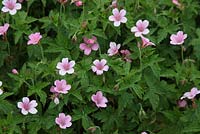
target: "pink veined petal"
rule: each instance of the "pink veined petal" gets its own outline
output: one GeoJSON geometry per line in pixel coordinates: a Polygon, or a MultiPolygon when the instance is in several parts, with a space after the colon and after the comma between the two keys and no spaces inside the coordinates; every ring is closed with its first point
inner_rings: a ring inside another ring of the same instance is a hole
{"type": "Polygon", "coordinates": [[[109,102],[108,101],[106,97],[103,97],[102,101],[105,103],[109,102]]]}
{"type": "Polygon", "coordinates": [[[10,10],[8,8],[4,7],[2,8],[2,12],[8,12],[10,10]]]}
{"type": "Polygon", "coordinates": [[[16,0],[10,0],[14,3],[16,3],[18,1],[16,0]]]}
{"type": "Polygon", "coordinates": [[[138,31],[137,26],[136,28],[135,26],[131,28],[131,32],[137,32],[138,31]]]}
{"type": "Polygon", "coordinates": [[[188,38],[187,37],[187,34],[184,34],[184,39],[188,38]]]}
{"type": "Polygon", "coordinates": [[[28,97],[23,97],[22,99],[23,103],[29,103],[29,101],[30,101],[28,97]]]}
{"type": "Polygon", "coordinates": [[[136,23],[136,25],[138,28],[141,24],[142,26],[142,20],[138,20],[136,23]]]}
{"type": "Polygon", "coordinates": [[[142,35],[142,33],[140,32],[135,32],[135,36],[137,37],[141,37],[142,35]]]}
{"type": "Polygon", "coordinates": [[[103,103],[99,104],[98,103],[98,107],[103,107],[103,108],[107,107],[107,104],[103,103]]]}
{"type": "Polygon", "coordinates": [[[87,47],[88,46],[84,43],[81,43],[79,48],[82,50],[85,50],[87,47]]]}
{"type": "Polygon", "coordinates": [[[119,10],[116,8],[112,10],[113,15],[116,16],[119,14],[119,10]]]}
{"type": "Polygon", "coordinates": [[[62,61],[63,64],[68,64],[69,60],[68,62],[68,58],[63,58],[62,61]]]}
{"type": "Polygon", "coordinates": [[[20,3],[16,3],[15,8],[19,10],[20,8],[21,10],[21,4],[20,3]]]}
{"type": "Polygon", "coordinates": [[[59,69],[59,74],[63,76],[68,72],[66,71],[61,69],[60,71],[59,69]]]}
{"type": "Polygon", "coordinates": [[[109,67],[107,64],[106,66],[104,66],[103,70],[106,71],[108,71],[109,67]]]}
{"type": "Polygon", "coordinates": [[[74,69],[72,68],[66,71],[69,75],[70,74],[74,73],[74,69]]]}
{"type": "Polygon", "coordinates": [[[70,67],[74,67],[75,63],[75,61],[71,61],[69,62],[70,66],[70,67]]]}
{"type": "Polygon", "coordinates": [[[60,62],[58,62],[56,68],[59,69],[63,69],[63,64],[60,62]]]}
{"type": "Polygon", "coordinates": [[[86,48],[84,51],[85,56],[86,55],[89,55],[91,52],[91,48],[86,48]]]}
{"type": "Polygon", "coordinates": [[[96,95],[94,93],[91,97],[92,101],[95,102],[96,102],[96,95]]]}
{"type": "Polygon", "coordinates": [[[98,75],[102,75],[103,74],[103,70],[97,70],[96,73],[98,75]]]}
{"type": "Polygon", "coordinates": [[[125,16],[126,14],[126,10],[122,9],[121,11],[120,9],[120,14],[121,16],[125,16]]]}
{"type": "Polygon", "coordinates": [[[97,70],[98,69],[94,66],[91,67],[93,72],[96,72],[97,70]]]}
{"type": "Polygon", "coordinates": [[[144,27],[147,28],[149,24],[149,21],[148,20],[144,20],[143,23],[144,27]]]}
{"type": "Polygon", "coordinates": [[[18,108],[23,108],[23,103],[22,102],[18,102],[17,105],[18,108]]]}
{"type": "Polygon", "coordinates": [[[68,115],[65,117],[67,122],[70,122],[72,119],[70,115],[68,115]]]}
{"type": "Polygon", "coordinates": [[[4,5],[6,5],[6,1],[8,0],[3,0],[2,3],[4,5]]]}
{"type": "Polygon", "coordinates": [[[110,16],[109,17],[110,22],[111,21],[115,21],[115,17],[112,15],[110,16]]]}
{"type": "Polygon", "coordinates": [[[99,90],[96,94],[99,98],[103,96],[103,93],[100,91],[99,90]]]}
{"type": "Polygon", "coordinates": [[[114,26],[118,27],[118,25],[119,27],[121,22],[120,21],[115,21],[114,24],[114,26]]]}
{"type": "Polygon", "coordinates": [[[121,45],[122,44],[118,44],[117,47],[117,49],[120,49],[121,45]]]}
{"type": "Polygon", "coordinates": [[[36,101],[34,100],[33,100],[29,103],[30,107],[36,107],[38,105],[36,101]]]}
{"type": "Polygon", "coordinates": [[[65,88],[65,90],[70,90],[71,89],[71,85],[67,85],[65,88]]]}
{"type": "Polygon", "coordinates": [[[103,59],[102,58],[101,62],[104,66],[107,62],[107,60],[103,59]]]}
{"type": "Polygon", "coordinates": [[[126,17],[122,17],[121,21],[122,23],[126,23],[127,22],[127,18],[126,17]]]}
{"type": "Polygon", "coordinates": [[[93,60],[93,64],[96,65],[100,62],[99,60],[95,60],[94,62],[93,60]]]}
{"type": "Polygon", "coordinates": [[[149,29],[145,29],[143,32],[144,36],[145,35],[149,33],[149,29]]]}
{"type": "Polygon", "coordinates": [[[66,127],[70,127],[72,124],[73,123],[70,122],[66,123],[66,127]]]}
{"type": "Polygon", "coordinates": [[[12,9],[14,10],[9,10],[9,12],[11,15],[15,15],[17,11],[16,9],[12,9]]]}
{"type": "Polygon", "coordinates": [[[23,115],[27,115],[28,113],[28,111],[22,108],[21,112],[23,115]]]}
{"type": "Polygon", "coordinates": [[[185,92],[182,98],[188,98],[192,95],[191,94],[190,92],[186,92],[186,94],[185,92]]]}
{"type": "Polygon", "coordinates": [[[177,34],[178,36],[182,36],[183,35],[183,31],[178,31],[177,34]]]}
{"type": "Polygon", "coordinates": [[[174,41],[175,39],[176,41],[176,36],[177,35],[173,34],[170,36],[170,40],[174,41]]]}
{"type": "Polygon", "coordinates": [[[92,45],[92,50],[97,51],[99,47],[99,45],[95,43],[95,44],[92,45]]]}
{"type": "Polygon", "coordinates": [[[116,43],[114,42],[110,42],[110,48],[115,48],[116,47],[116,43]]]}
{"type": "Polygon", "coordinates": [[[30,111],[29,112],[32,114],[36,114],[38,112],[36,108],[32,108],[28,110],[30,111]]]}

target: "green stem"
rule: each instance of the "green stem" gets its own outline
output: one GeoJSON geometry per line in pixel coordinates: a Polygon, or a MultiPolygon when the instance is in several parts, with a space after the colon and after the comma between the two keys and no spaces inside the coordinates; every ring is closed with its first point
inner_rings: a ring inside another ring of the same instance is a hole
{"type": "Polygon", "coordinates": [[[41,44],[39,44],[41,52],[42,58],[43,59],[44,59],[44,55],[43,48],[41,44]]]}
{"type": "Polygon", "coordinates": [[[140,65],[140,69],[142,72],[142,55],[141,48],[142,47],[138,46],[139,54],[140,65]]]}
{"type": "Polygon", "coordinates": [[[181,59],[183,64],[184,60],[184,55],[183,54],[184,50],[184,46],[182,44],[181,47],[181,59]]]}

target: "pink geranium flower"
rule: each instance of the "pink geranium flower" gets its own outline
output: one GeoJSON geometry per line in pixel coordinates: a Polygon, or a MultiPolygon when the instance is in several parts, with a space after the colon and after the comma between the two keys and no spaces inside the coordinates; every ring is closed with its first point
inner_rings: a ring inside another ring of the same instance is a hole
{"type": "Polygon", "coordinates": [[[126,50],[121,50],[120,52],[122,55],[124,60],[128,62],[132,62],[131,58],[130,57],[131,54],[129,50],[125,49],[126,50]]]}
{"type": "Polygon", "coordinates": [[[66,80],[56,80],[54,83],[55,86],[51,87],[54,89],[50,89],[51,91],[54,90],[54,92],[58,93],[67,94],[70,89],[71,89],[71,85],[69,84],[67,84],[66,80]]]}
{"type": "Polygon", "coordinates": [[[183,108],[187,106],[187,101],[185,100],[178,100],[177,104],[179,108],[183,108]]]}
{"type": "Polygon", "coordinates": [[[19,3],[15,3],[18,1],[16,0],[3,0],[2,3],[4,6],[2,9],[3,12],[8,12],[12,15],[15,15],[17,11],[17,10],[21,9],[21,4],[19,3]]]}
{"type": "Polygon", "coordinates": [[[143,131],[145,132],[141,132],[141,134],[147,134],[147,132],[143,131]]]}
{"type": "Polygon", "coordinates": [[[18,69],[12,69],[12,73],[15,74],[19,74],[17,70],[18,69]]]}
{"type": "Polygon", "coordinates": [[[110,66],[106,65],[107,61],[104,59],[100,60],[102,61],[97,60],[93,61],[94,66],[91,67],[93,72],[96,72],[97,75],[102,75],[103,73],[103,71],[108,71],[109,67],[110,66]]]}
{"type": "Polygon", "coordinates": [[[67,74],[71,74],[74,73],[74,68],[73,68],[75,65],[75,61],[71,60],[73,61],[69,61],[68,58],[64,58],[63,57],[62,62],[58,62],[56,68],[59,69],[59,74],[63,76],[67,73],[67,74]]]}
{"type": "Polygon", "coordinates": [[[182,6],[181,5],[178,0],[172,0],[172,3],[178,6],[182,6]]]}
{"type": "Polygon", "coordinates": [[[91,39],[87,39],[89,38],[84,37],[84,43],[81,43],[80,45],[80,49],[83,50],[85,55],[89,55],[90,54],[92,50],[97,51],[99,48],[99,46],[97,42],[97,39],[94,35],[91,39]]]}
{"type": "Polygon", "coordinates": [[[142,43],[142,47],[144,48],[148,46],[153,46],[151,45],[155,46],[155,44],[151,42],[150,41],[149,39],[142,36],[141,35],[142,43]]]}
{"type": "Polygon", "coordinates": [[[79,0],[75,2],[75,4],[78,8],[79,7],[83,5],[83,2],[80,0],[79,0]]]}
{"type": "Polygon", "coordinates": [[[71,121],[72,119],[70,115],[66,115],[63,113],[59,113],[59,115],[55,120],[56,124],[58,124],[61,129],[66,129],[66,128],[71,126],[72,125],[71,121]]]}
{"type": "Polygon", "coordinates": [[[25,115],[29,114],[27,113],[36,114],[37,113],[37,109],[35,107],[38,105],[36,101],[34,100],[30,101],[28,97],[23,97],[22,100],[22,102],[18,102],[17,104],[18,108],[22,109],[21,110],[21,113],[25,115]]]}
{"type": "Polygon", "coordinates": [[[131,28],[131,32],[135,33],[136,38],[137,37],[141,37],[139,36],[145,35],[149,33],[149,29],[147,28],[149,24],[149,21],[147,20],[141,21],[143,20],[139,20],[136,22],[136,26],[135,26],[131,28]]]}
{"type": "Polygon", "coordinates": [[[111,7],[116,8],[117,8],[117,0],[113,0],[111,6],[111,7]]]}
{"type": "Polygon", "coordinates": [[[118,25],[119,27],[121,23],[126,23],[127,22],[127,18],[125,17],[126,13],[126,10],[123,9],[119,11],[116,7],[115,9],[112,10],[113,15],[109,16],[109,20],[112,21],[114,21],[114,26],[118,27],[118,25]]]}
{"type": "Polygon", "coordinates": [[[121,46],[119,43],[117,46],[115,42],[110,42],[110,48],[108,50],[108,55],[111,56],[116,55],[117,54],[119,49],[121,46]]]}
{"type": "Polygon", "coordinates": [[[195,87],[193,87],[190,92],[183,93],[185,94],[180,98],[183,99],[185,98],[192,99],[198,94],[200,94],[200,90],[199,90],[195,87]]]}
{"type": "Polygon", "coordinates": [[[42,35],[40,35],[40,32],[37,32],[29,35],[29,40],[27,44],[29,45],[32,44],[34,45],[39,43],[39,42],[42,37],[42,35]]]}
{"type": "Polygon", "coordinates": [[[105,108],[106,106],[107,108],[107,104],[106,104],[108,101],[106,97],[104,97],[101,91],[99,91],[95,94],[93,94],[91,98],[94,103],[95,103],[98,108],[101,107],[105,108]]]}
{"type": "Polygon", "coordinates": [[[171,42],[170,40],[170,44],[175,45],[179,45],[183,44],[185,39],[187,38],[187,34],[184,34],[183,31],[178,31],[177,34],[173,34],[170,36],[171,42]]]}
{"type": "Polygon", "coordinates": [[[5,23],[4,26],[0,26],[0,35],[6,35],[7,31],[9,27],[9,24],[7,23],[5,23]]]}

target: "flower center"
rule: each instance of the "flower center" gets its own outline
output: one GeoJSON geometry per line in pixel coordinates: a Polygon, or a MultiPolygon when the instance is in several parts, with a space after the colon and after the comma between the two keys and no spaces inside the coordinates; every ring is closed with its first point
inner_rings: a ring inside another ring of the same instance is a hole
{"type": "Polygon", "coordinates": [[[23,106],[24,109],[28,111],[30,109],[29,104],[30,103],[24,103],[23,106]]]}
{"type": "Polygon", "coordinates": [[[69,70],[70,68],[70,64],[64,64],[64,66],[63,66],[65,70],[69,70]]]}
{"type": "Polygon", "coordinates": [[[100,64],[96,64],[98,65],[96,66],[98,70],[103,70],[104,66],[104,65],[101,64],[103,63],[98,63],[100,64]]]}
{"type": "Polygon", "coordinates": [[[122,17],[121,17],[120,13],[114,16],[116,20],[116,21],[120,21],[122,17]]]}
{"type": "Polygon", "coordinates": [[[144,29],[143,25],[140,25],[137,27],[140,32],[143,32],[144,30],[144,29]]]}
{"type": "Polygon", "coordinates": [[[15,3],[11,1],[7,1],[6,5],[5,6],[11,10],[13,10],[15,7],[15,3]]]}

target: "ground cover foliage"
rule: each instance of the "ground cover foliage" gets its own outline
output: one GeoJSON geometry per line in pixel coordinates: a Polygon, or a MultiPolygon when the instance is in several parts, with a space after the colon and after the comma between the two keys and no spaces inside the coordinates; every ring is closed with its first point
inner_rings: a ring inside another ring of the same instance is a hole
{"type": "Polygon", "coordinates": [[[187,134],[196,134],[200,133],[200,103],[199,99],[200,79],[200,4],[199,0],[120,0],[116,1],[106,0],[74,0],[70,1],[60,0],[21,0],[17,2],[21,6],[11,7],[17,9],[16,12],[3,9],[6,5],[5,2],[10,0],[3,0],[0,4],[1,11],[0,18],[0,82],[1,93],[0,98],[0,134],[79,134],[83,133],[94,134],[187,134]],[[148,21],[148,29],[149,31],[140,35],[136,35],[135,29],[138,28],[136,24],[139,20],[143,21],[148,21]],[[177,32],[183,32],[186,38],[176,39],[177,32]],[[117,11],[124,15],[123,19],[116,18],[117,11]],[[7,28],[5,24],[9,24],[7,28]]]}

